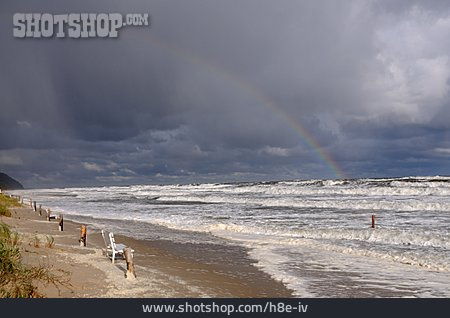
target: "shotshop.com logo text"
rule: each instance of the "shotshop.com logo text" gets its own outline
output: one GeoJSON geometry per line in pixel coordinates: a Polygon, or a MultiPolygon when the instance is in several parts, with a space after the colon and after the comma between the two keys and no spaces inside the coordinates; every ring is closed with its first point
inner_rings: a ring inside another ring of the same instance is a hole
{"type": "Polygon", "coordinates": [[[129,25],[136,26],[149,26],[149,14],[127,14],[124,20],[123,14],[115,13],[108,14],[104,13],[81,13],[61,14],[55,15],[47,13],[42,14],[38,13],[15,13],[13,16],[13,22],[14,26],[13,33],[14,37],[25,38],[49,38],[55,35],[59,38],[67,37],[74,38],[107,37],[118,37],[118,31],[121,27],[129,25]]]}

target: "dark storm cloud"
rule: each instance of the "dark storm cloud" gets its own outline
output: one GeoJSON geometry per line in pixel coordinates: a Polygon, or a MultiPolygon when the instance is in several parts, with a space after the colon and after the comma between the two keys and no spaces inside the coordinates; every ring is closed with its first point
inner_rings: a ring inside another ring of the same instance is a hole
{"type": "Polygon", "coordinates": [[[27,186],[77,185],[131,183],[225,181],[233,180],[336,177],[332,170],[286,118],[303,126],[336,161],[349,177],[418,174],[449,174],[447,162],[450,155],[450,101],[448,88],[450,75],[450,45],[447,39],[450,28],[450,7],[446,1],[240,1],[232,4],[227,1],[141,1],[39,1],[5,1],[1,2],[0,39],[3,47],[0,53],[0,169],[24,181],[27,186]],[[120,30],[118,39],[17,39],[12,37],[12,15],[16,12],[47,12],[56,13],[91,12],[150,13],[151,27],[128,27],[120,30]]]}

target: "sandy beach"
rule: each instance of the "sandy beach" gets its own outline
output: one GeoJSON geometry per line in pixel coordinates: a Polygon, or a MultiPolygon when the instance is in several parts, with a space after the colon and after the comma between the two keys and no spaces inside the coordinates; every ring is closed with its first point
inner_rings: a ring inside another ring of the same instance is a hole
{"type": "Polygon", "coordinates": [[[137,280],[125,279],[126,263],[122,258],[114,264],[104,254],[105,245],[99,229],[87,224],[87,247],[79,247],[80,224],[65,220],[63,233],[59,231],[57,220],[47,221],[44,215],[40,216],[30,208],[25,206],[20,208],[11,208],[12,217],[0,217],[0,222],[4,222],[21,235],[22,247],[21,254],[25,264],[44,266],[68,282],[62,286],[39,286],[39,291],[47,297],[79,297],[83,298],[100,297],[291,297],[293,293],[283,285],[255,267],[243,248],[232,246],[210,246],[206,244],[180,244],[161,241],[138,240],[123,236],[116,236],[116,241],[132,247],[135,251],[135,259],[137,280]],[[44,247],[48,237],[52,237],[55,243],[52,247],[44,247]],[[35,247],[36,237],[40,247],[35,247]]]}

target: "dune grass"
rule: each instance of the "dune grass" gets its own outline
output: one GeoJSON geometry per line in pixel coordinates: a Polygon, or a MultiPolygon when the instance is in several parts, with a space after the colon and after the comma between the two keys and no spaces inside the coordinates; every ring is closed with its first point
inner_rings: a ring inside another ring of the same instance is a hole
{"type": "Polygon", "coordinates": [[[5,298],[40,298],[45,296],[38,292],[37,284],[42,284],[47,285],[52,284],[57,288],[62,285],[68,286],[66,274],[57,276],[42,266],[27,266],[22,263],[20,248],[21,239],[18,233],[11,231],[9,227],[5,224],[0,222],[0,297],[5,298]]]}
{"type": "Polygon", "coordinates": [[[11,198],[3,194],[0,194],[0,215],[8,217],[11,217],[11,212],[9,208],[12,207],[17,207],[21,206],[19,202],[16,199],[12,198],[11,198]]]}
{"type": "Polygon", "coordinates": [[[0,205],[0,215],[8,217],[12,217],[10,216],[12,215],[10,211],[6,206],[0,205]]]}
{"type": "Polygon", "coordinates": [[[0,204],[9,207],[20,207],[21,205],[18,201],[18,200],[14,198],[10,198],[9,196],[2,194],[0,194],[0,204]]]}

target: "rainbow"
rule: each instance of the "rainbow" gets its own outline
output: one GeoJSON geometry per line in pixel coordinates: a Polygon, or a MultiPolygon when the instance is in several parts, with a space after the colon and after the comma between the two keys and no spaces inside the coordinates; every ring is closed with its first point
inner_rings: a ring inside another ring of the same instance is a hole
{"type": "Polygon", "coordinates": [[[279,116],[284,122],[287,122],[290,128],[308,145],[316,152],[319,157],[329,168],[335,176],[339,179],[345,179],[346,175],[345,174],[338,164],[325,148],[320,145],[316,138],[297,121],[292,118],[289,114],[280,107],[277,106],[272,99],[271,99],[259,89],[247,82],[243,82],[242,79],[238,79],[241,83],[240,87],[246,87],[247,91],[252,92],[255,97],[265,105],[273,112],[279,116]]]}
{"type": "MultiPolygon", "coordinates": [[[[236,84],[254,97],[279,117],[282,121],[287,122],[289,126],[300,138],[304,142],[315,151],[318,156],[338,179],[345,179],[346,175],[329,153],[325,148],[321,146],[314,136],[308,131],[298,122],[294,120],[291,116],[280,107],[261,90],[251,83],[238,76],[218,65],[196,55],[184,49],[178,47],[153,35],[149,35],[145,40],[154,45],[169,52],[177,57],[188,60],[190,62],[201,66],[210,72],[230,81],[236,84]]],[[[137,39],[142,42],[142,36],[137,39]]],[[[125,37],[129,38],[130,34],[125,37]]]]}

